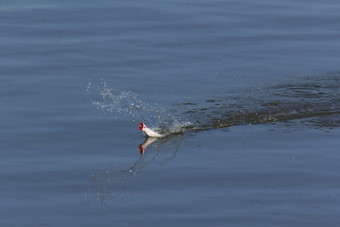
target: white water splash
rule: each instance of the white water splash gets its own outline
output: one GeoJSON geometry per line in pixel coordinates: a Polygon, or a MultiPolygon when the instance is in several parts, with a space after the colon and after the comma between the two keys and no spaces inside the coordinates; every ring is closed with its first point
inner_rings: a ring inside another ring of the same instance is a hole
{"type": "Polygon", "coordinates": [[[110,88],[102,78],[99,83],[94,83],[91,81],[89,81],[86,92],[91,95],[92,102],[96,107],[99,110],[115,114],[116,113],[125,113],[129,114],[134,122],[138,123],[143,122],[153,129],[158,129],[162,133],[168,134],[172,133],[176,133],[183,132],[183,127],[191,124],[188,122],[183,123],[176,117],[167,113],[165,109],[161,108],[157,103],[152,105],[140,99],[138,94],[131,91],[123,91],[119,89],[114,88],[110,88]]]}

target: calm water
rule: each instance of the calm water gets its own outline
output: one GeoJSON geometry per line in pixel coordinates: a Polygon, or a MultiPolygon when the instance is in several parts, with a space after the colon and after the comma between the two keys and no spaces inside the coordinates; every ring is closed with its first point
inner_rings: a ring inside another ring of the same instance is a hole
{"type": "Polygon", "coordinates": [[[335,0],[319,1],[216,1],[187,0],[161,1],[75,1],[3,0],[0,5],[0,119],[0,226],[7,226],[292,226],[339,226],[340,198],[340,127],[340,2],[335,0]],[[164,139],[147,140],[137,127],[140,121],[171,134],[164,139]]]}

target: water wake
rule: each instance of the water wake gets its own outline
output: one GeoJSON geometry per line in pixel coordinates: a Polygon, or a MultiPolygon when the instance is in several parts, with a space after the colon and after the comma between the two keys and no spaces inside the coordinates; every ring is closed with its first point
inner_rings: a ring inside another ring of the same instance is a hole
{"type": "Polygon", "coordinates": [[[103,80],[99,83],[95,84],[89,81],[87,92],[92,95],[93,104],[100,110],[112,113],[128,113],[136,123],[144,122],[152,128],[163,134],[171,134],[182,133],[188,131],[196,131],[228,127],[236,125],[251,124],[259,124],[273,122],[285,122],[293,120],[299,120],[305,124],[321,127],[327,127],[331,128],[340,126],[340,80],[339,73],[331,76],[327,76],[320,78],[311,78],[300,83],[277,85],[271,87],[255,89],[249,89],[242,91],[229,92],[224,96],[196,103],[188,102],[176,104],[183,112],[178,114],[181,118],[190,119],[190,122],[181,121],[179,117],[169,114],[166,110],[155,104],[152,105],[142,100],[136,93],[129,91],[122,91],[118,89],[108,87],[107,83],[103,80]]]}
{"type": "MultiPolygon", "coordinates": [[[[299,120],[306,125],[311,125],[319,127],[335,127],[340,126],[340,79],[339,74],[327,76],[320,78],[311,78],[300,83],[277,85],[267,88],[253,89],[249,89],[245,91],[230,92],[226,96],[207,100],[204,102],[190,105],[194,107],[184,112],[184,114],[190,115],[190,119],[198,125],[206,129],[230,127],[234,125],[251,124],[259,124],[273,122],[286,122],[292,120],[299,120]]],[[[182,104],[184,107],[187,103],[182,104]]]]}

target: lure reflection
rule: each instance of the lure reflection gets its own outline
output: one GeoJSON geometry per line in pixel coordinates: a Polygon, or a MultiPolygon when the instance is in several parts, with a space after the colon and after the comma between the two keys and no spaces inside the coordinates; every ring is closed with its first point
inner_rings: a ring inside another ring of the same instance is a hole
{"type": "Polygon", "coordinates": [[[147,147],[148,146],[152,144],[154,142],[158,140],[158,138],[154,137],[147,137],[145,141],[141,144],[139,146],[139,151],[141,155],[143,155],[147,147]]]}
{"type": "Polygon", "coordinates": [[[135,178],[142,174],[147,170],[156,170],[163,167],[167,163],[175,159],[182,140],[182,135],[174,135],[167,137],[159,138],[151,137],[147,137],[143,143],[138,146],[139,150],[137,154],[137,160],[125,167],[119,168],[112,166],[96,171],[91,175],[87,190],[86,197],[87,201],[98,201],[103,204],[118,196],[130,196],[131,187],[134,188],[135,178]]]}

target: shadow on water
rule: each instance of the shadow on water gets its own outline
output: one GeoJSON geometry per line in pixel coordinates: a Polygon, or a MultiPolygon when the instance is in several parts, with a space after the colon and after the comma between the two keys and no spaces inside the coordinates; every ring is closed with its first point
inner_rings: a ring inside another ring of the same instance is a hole
{"type": "Polygon", "coordinates": [[[176,157],[181,143],[182,137],[181,135],[175,135],[164,138],[153,138],[149,137],[136,148],[137,160],[131,164],[128,168],[122,169],[107,168],[91,175],[86,195],[88,201],[94,200],[98,201],[102,204],[105,204],[108,199],[123,195],[124,196],[129,197],[131,188],[129,186],[131,182],[135,177],[140,175],[148,169],[157,169],[161,168],[176,157]]]}

